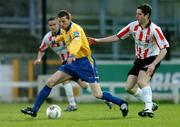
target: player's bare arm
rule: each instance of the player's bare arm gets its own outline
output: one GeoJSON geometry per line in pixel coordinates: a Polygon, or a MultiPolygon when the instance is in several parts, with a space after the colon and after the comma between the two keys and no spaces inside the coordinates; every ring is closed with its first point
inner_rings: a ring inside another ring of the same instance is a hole
{"type": "Polygon", "coordinates": [[[152,63],[147,66],[148,69],[147,72],[148,75],[152,75],[152,74],[154,71],[156,65],[161,61],[162,61],[162,60],[165,56],[167,52],[167,49],[165,48],[163,49],[162,50],[161,48],[160,53],[157,57],[152,63]]]}
{"type": "Polygon", "coordinates": [[[93,44],[101,43],[105,42],[103,43],[110,42],[118,41],[120,39],[115,35],[111,36],[110,36],[103,38],[98,38],[100,39],[88,37],[88,42],[89,40],[90,45],[93,44]]]}
{"type": "Polygon", "coordinates": [[[41,60],[45,53],[40,51],[39,50],[37,58],[34,62],[34,64],[40,64],[41,62],[41,60]]]}

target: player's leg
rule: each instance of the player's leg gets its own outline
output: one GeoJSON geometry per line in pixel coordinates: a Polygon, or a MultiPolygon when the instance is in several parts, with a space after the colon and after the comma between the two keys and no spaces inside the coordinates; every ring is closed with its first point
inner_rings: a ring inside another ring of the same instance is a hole
{"type": "MultiPolygon", "coordinates": [[[[143,66],[142,63],[138,60],[137,59],[134,63],[134,65],[131,69],[128,74],[128,78],[125,86],[126,91],[135,97],[139,100],[145,103],[143,94],[142,89],[138,86],[137,82],[138,78],[137,78],[141,69],[145,71],[146,71],[146,68],[142,68],[146,65],[144,64],[150,64],[146,62],[150,62],[152,61],[147,61],[147,60],[143,62],[143,66]]],[[[158,106],[156,103],[153,103],[152,111],[153,109],[153,111],[157,110],[158,106]]],[[[157,65],[155,69],[157,69],[159,65],[157,65]]]]}
{"type": "Polygon", "coordinates": [[[128,77],[125,87],[125,90],[130,94],[137,98],[139,100],[143,102],[144,102],[144,100],[143,96],[142,91],[137,84],[137,76],[135,75],[131,75],[131,73],[128,77]]]}
{"type": "Polygon", "coordinates": [[[86,90],[91,93],[91,89],[88,82],[84,81],[83,82],[80,78],[77,82],[80,87],[86,90]]]}
{"type": "Polygon", "coordinates": [[[111,102],[118,105],[119,107],[120,105],[120,109],[122,112],[123,117],[127,116],[128,112],[128,106],[127,102],[124,101],[124,100],[113,95],[109,92],[102,92],[100,85],[101,84],[95,83],[90,83],[90,86],[92,91],[92,95],[99,99],[105,100],[109,102],[111,102]]]}
{"type": "Polygon", "coordinates": [[[61,71],[58,71],[52,75],[48,80],[44,87],[41,90],[37,96],[34,103],[32,108],[28,108],[22,109],[21,110],[22,113],[30,115],[34,117],[36,117],[37,113],[39,110],[43,102],[46,100],[50,93],[52,88],[56,85],[63,82],[63,81],[67,80],[71,78],[71,76],[61,71]]]}
{"type": "MultiPolygon", "coordinates": [[[[84,81],[83,82],[80,78],[78,81],[78,83],[80,86],[82,88],[86,90],[90,93],[92,92],[88,82],[84,81]]],[[[109,107],[107,108],[112,109],[112,103],[107,101],[105,101],[105,104],[109,107]]]]}
{"type": "Polygon", "coordinates": [[[73,81],[68,81],[70,80],[63,82],[63,86],[65,90],[65,93],[67,97],[67,99],[69,103],[65,110],[66,111],[76,111],[77,109],[75,100],[73,92],[73,81]]]}
{"type": "Polygon", "coordinates": [[[145,106],[144,110],[138,113],[140,116],[146,116],[153,117],[153,113],[152,109],[153,105],[152,98],[152,92],[151,88],[149,84],[149,81],[151,78],[146,72],[142,70],[142,71],[139,72],[137,83],[140,88],[141,88],[144,102],[145,102],[145,106]]]}

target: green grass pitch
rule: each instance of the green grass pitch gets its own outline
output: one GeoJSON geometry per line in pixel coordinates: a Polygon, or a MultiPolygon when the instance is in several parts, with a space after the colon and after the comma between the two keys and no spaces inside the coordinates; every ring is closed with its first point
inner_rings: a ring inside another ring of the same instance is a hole
{"type": "MultiPolygon", "coordinates": [[[[129,105],[129,113],[127,117],[123,118],[119,110],[119,107],[113,105],[113,109],[109,110],[104,103],[92,103],[94,104],[88,103],[83,104],[85,103],[78,104],[78,110],[74,112],[62,112],[62,117],[59,119],[55,120],[51,120],[46,117],[45,112],[46,108],[50,105],[45,103],[42,107],[36,118],[32,118],[26,115],[24,115],[20,113],[20,109],[27,106],[29,106],[32,104],[23,104],[19,103],[21,104],[0,104],[0,127],[179,127],[180,125],[180,107],[179,105],[171,104],[157,104],[159,105],[159,109],[155,112],[155,114],[154,118],[142,118],[137,115],[138,112],[143,109],[143,104],[131,103],[129,105]]],[[[57,104],[63,109],[67,106],[63,103],[64,104],[57,104]]]]}

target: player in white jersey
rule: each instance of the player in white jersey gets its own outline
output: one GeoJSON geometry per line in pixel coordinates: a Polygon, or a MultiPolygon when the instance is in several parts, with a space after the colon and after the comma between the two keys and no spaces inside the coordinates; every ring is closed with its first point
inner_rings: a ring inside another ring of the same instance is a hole
{"type": "Polygon", "coordinates": [[[151,22],[150,18],[151,12],[151,6],[147,4],[142,4],[137,7],[136,14],[137,21],[135,21],[129,24],[121,30],[115,35],[103,38],[98,39],[94,38],[90,38],[88,39],[90,44],[94,44],[104,42],[110,42],[117,41],[120,39],[124,39],[130,36],[132,36],[134,40],[135,44],[135,48],[137,59],[136,59],[132,68],[129,72],[125,88],[127,92],[133,95],[145,103],[145,108],[137,114],[144,117],[145,116],[153,117],[154,115],[154,111],[158,108],[157,104],[153,103],[152,100],[152,91],[149,82],[153,75],[156,69],[159,67],[160,63],[165,56],[167,52],[167,47],[169,47],[169,43],[168,42],[164,36],[160,28],[152,22],[151,22]]]}
{"type": "MultiPolygon", "coordinates": [[[[34,65],[35,64],[41,63],[41,60],[44,55],[44,51],[48,48],[51,48],[59,57],[60,63],[62,63],[66,61],[69,55],[69,51],[68,53],[67,48],[64,42],[60,41],[58,44],[52,45],[51,42],[57,35],[60,35],[60,29],[59,24],[56,18],[53,17],[48,19],[48,24],[50,31],[45,35],[39,48],[37,59],[34,61],[34,65]]],[[[68,102],[69,102],[69,104],[66,109],[66,111],[76,111],[77,109],[75,99],[73,94],[73,90],[72,85],[76,82],[72,81],[67,81],[63,83],[63,87],[64,87],[68,102]]],[[[87,86],[85,84],[81,83],[85,89],[87,86]]]]}

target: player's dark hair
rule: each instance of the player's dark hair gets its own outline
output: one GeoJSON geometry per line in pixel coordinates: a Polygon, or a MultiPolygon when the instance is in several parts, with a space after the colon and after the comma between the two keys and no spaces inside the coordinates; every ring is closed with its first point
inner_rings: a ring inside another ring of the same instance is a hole
{"type": "Polygon", "coordinates": [[[60,18],[66,16],[67,19],[70,19],[71,18],[71,14],[66,10],[61,10],[58,14],[59,19],[60,18]]]}
{"type": "Polygon", "coordinates": [[[141,9],[143,14],[145,15],[149,14],[149,17],[150,19],[152,7],[148,4],[140,4],[142,5],[138,5],[137,9],[141,9]]]}
{"type": "Polygon", "coordinates": [[[47,21],[50,22],[48,21],[56,20],[56,17],[49,17],[47,21]]]}

